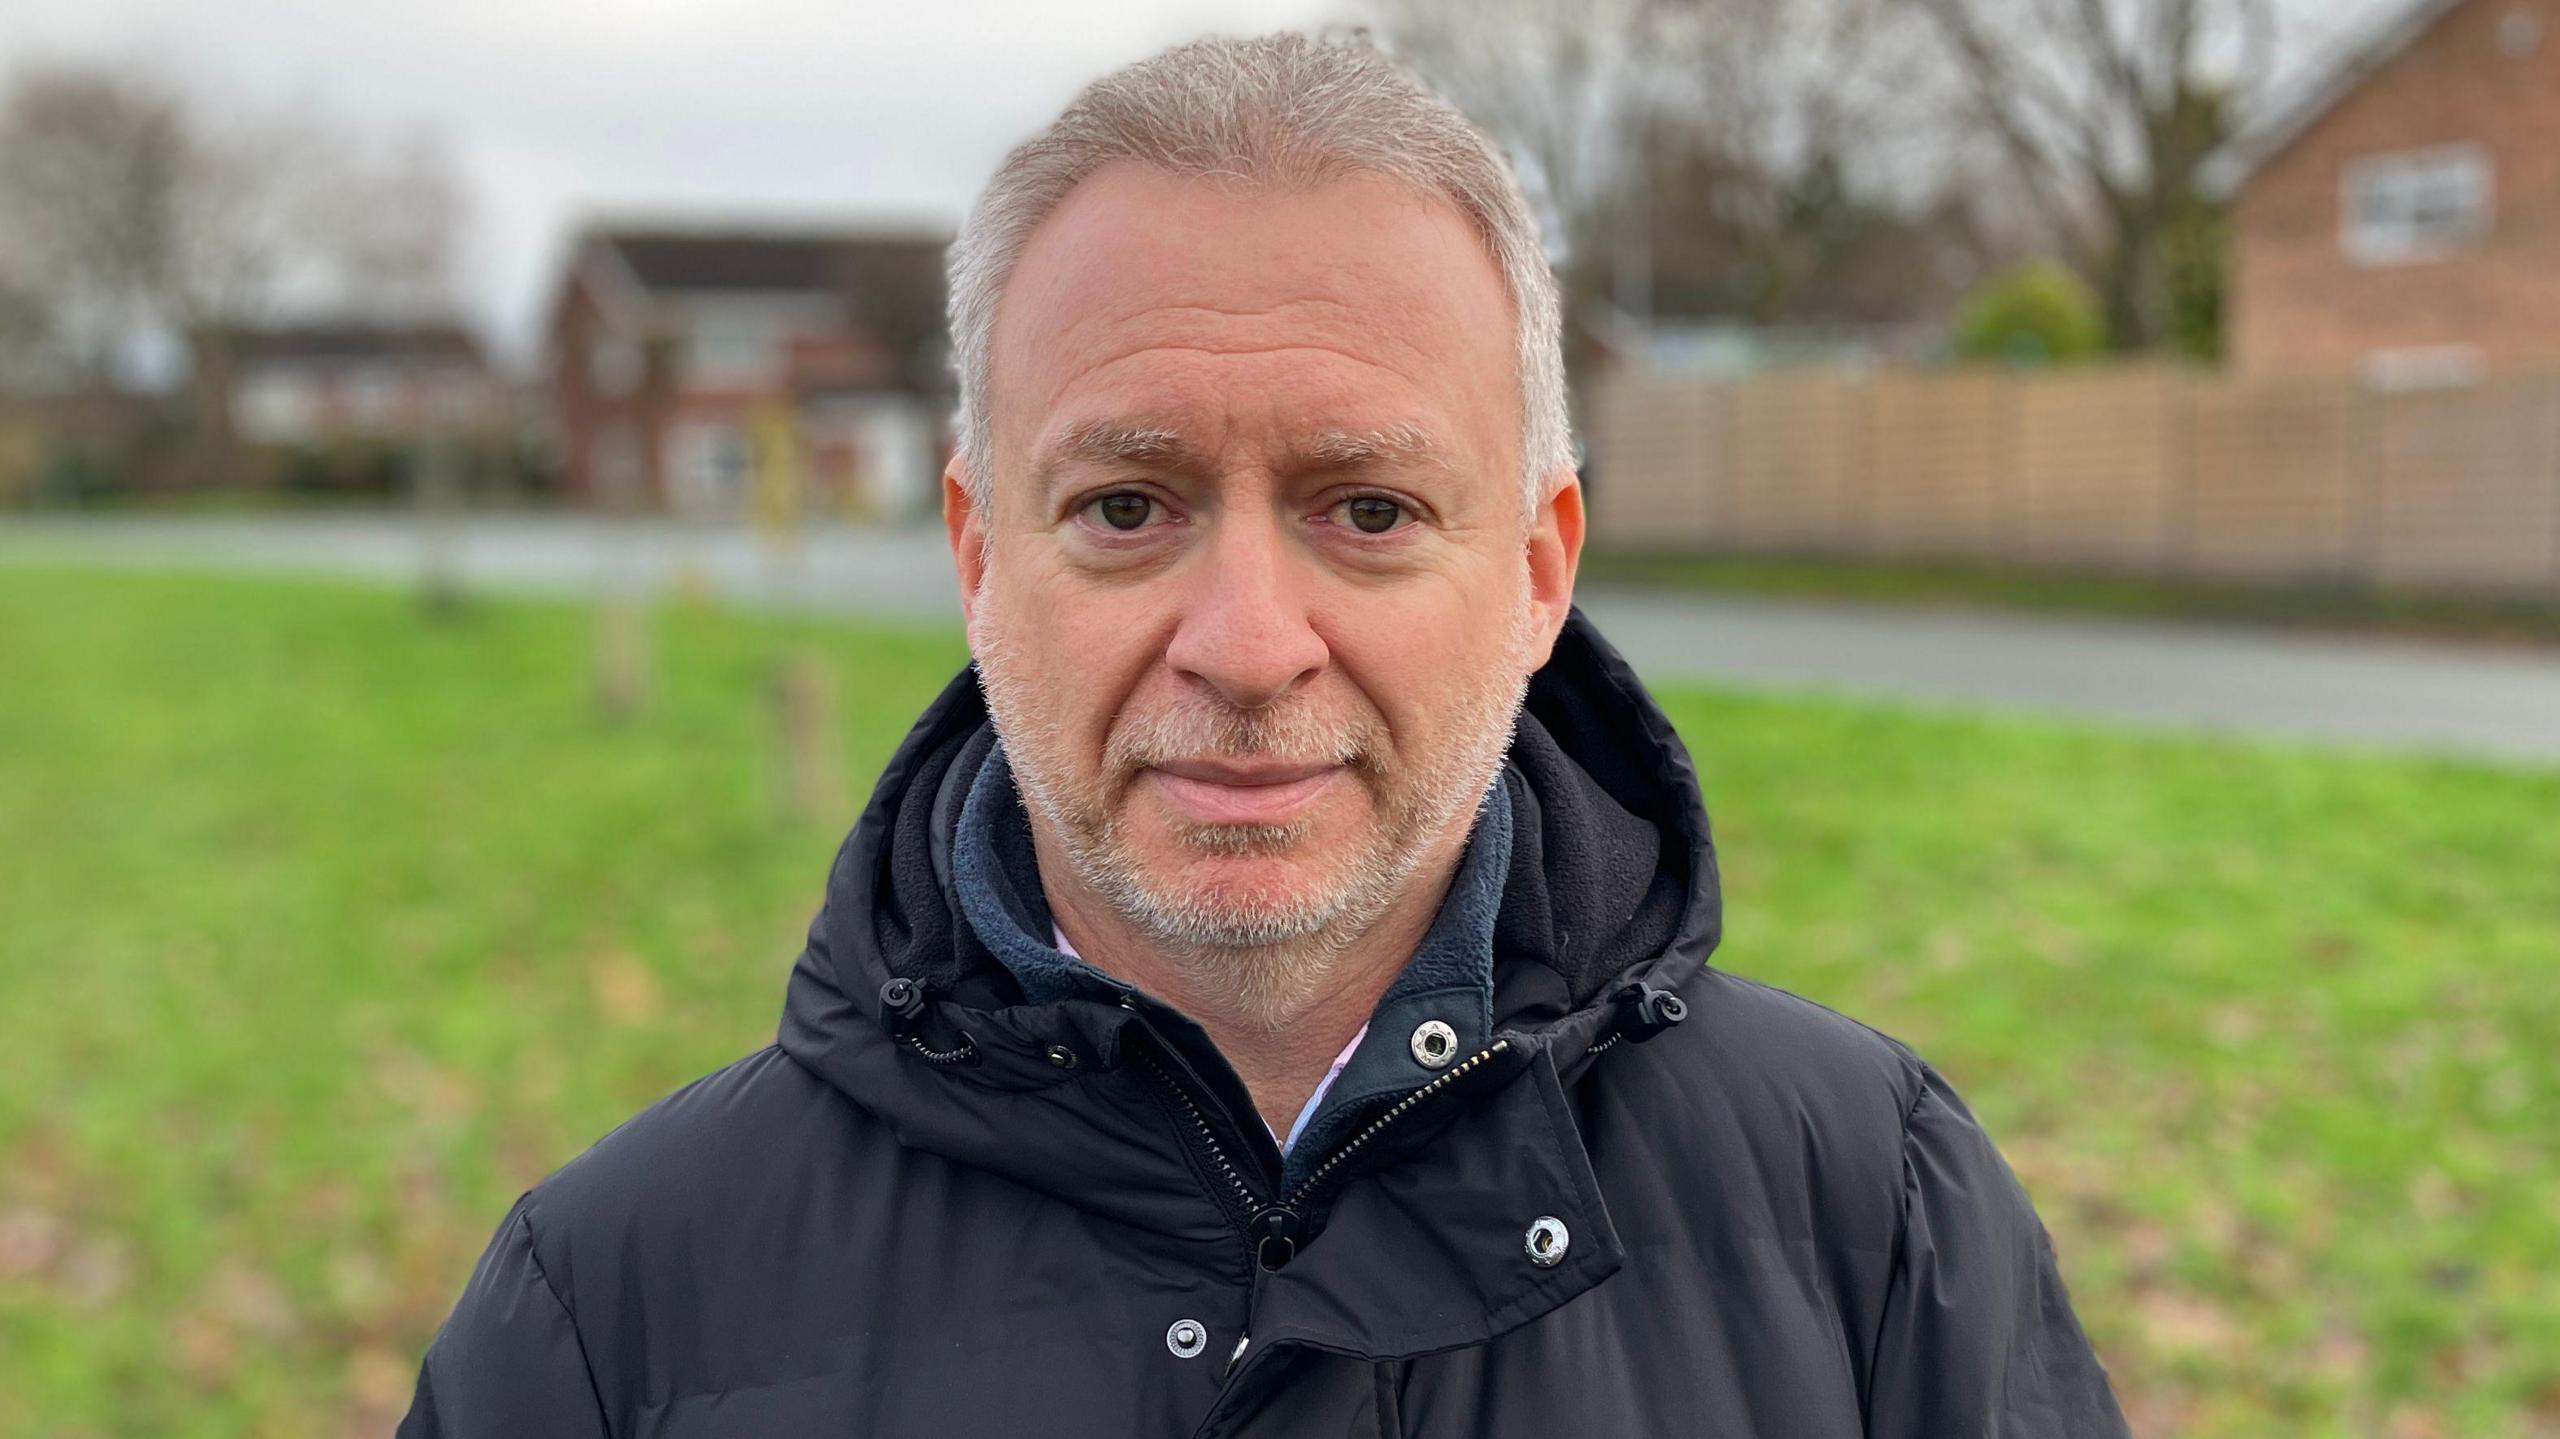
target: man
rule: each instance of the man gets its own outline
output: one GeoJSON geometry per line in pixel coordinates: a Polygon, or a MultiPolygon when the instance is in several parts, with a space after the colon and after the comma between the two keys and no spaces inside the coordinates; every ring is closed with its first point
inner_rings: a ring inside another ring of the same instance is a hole
{"type": "Polygon", "coordinates": [[[1569,604],[1583,527],[1563,405],[1555,293],[1515,183],[1483,137],[1372,49],[1288,37],[1184,46],[1104,80],[1002,166],[953,250],[952,316],[963,416],[944,499],[976,663],[918,721],[841,852],[792,981],[778,1045],[682,1089],[521,1198],[426,1359],[407,1435],[2092,1435],[2123,1431],[2027,1198],[1955,1094],[1902,1046],[1809,1004],[1705,967],[1721,921],[1714,851],[1690,758],[1631,672],[1569,604]]]}

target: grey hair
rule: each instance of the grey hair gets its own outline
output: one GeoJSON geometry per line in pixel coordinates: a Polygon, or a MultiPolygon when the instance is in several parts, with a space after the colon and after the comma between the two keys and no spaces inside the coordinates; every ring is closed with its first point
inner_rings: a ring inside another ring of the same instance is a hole
{"type": "Polygon", "coordinates": [[[1522,489],[1532,510],[1544,497],[1543,478],[1573,464],[1560,338],[1560,303],[1535,220],[1509,165],[1483,130],[1366,38],[1282,33],[1253,38],[1212,38],[1179,45],[1087,86],[1048,129],[1013,150],[989,180],[949,252],[949,320],[959,389],[958,444],[970,497],[982,506],[990,496],[993,460],[988,395],[991,337],[1001,293],[1031,234],[1077,184],[1109,163],[1131,159],[1176,176],[1218,177],[1272,185],[1309,186],[1364,173],[1384,175],[1452,202],[1479,236],[1504,278],[1512,302],[1522,405],[1522,489]]]}

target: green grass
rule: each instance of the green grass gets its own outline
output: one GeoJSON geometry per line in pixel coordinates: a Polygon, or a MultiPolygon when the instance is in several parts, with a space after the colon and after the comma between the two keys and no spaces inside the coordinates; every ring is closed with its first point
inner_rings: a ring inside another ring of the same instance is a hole
{"type": "Polygon", "coordinates": [[[2252,585],[2206,578],[2149,577],[2011,570],[1957,564],[1873,563],[1834,559],[1617,550],[1586,554],[1582,571],[1584,581],[1653,589],[2162,621],[2253,624],[2315,631],[2451,639],[2534,646],[2560,646],[2560,583],[2540,597],[2404,592],[2342,583],[2252,585]]]}
{"type": "MultiPolygon", "coordinates": [[[[401,594],[332,584],[0,570],[0,1434],[164,1436],[383,1432],[406,1401],[416,1359],[509,1198],[637,1107],[766,1040],[839,832],[771,816],[762,694],[777,656],[813,649],[835,670],[848,772],[867,781],[962,655],[956,638],[670,609],[657,617],[655,701],[634,723],[602,726],[588,701],[592,617],[574,606],[486,602],[434,621],[401,594]]],[[[1805,700],[1687,691],[1666,698],[1699,759],[1725,848],[1731,932],[1721,963],[1839,1007],[1915,1043],[1953,1077],[2003,1142],[2054,1229],[2082,1313],[2149,1435],[2549,1434],[2560,1411],[2560,774],[2259,748],[1805,700]]]]}

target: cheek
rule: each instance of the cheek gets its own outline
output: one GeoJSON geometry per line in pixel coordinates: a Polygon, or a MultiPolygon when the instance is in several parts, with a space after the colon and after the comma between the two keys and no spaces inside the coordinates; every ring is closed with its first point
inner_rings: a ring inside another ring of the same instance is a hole
{"type": "Polygon", "coordinates": [[[1467,698],[1506,678],[1518,666],[1508,647],[1518,587],[1434,585],[1391,597],[1371,593],[1340,609],[1326,627],[1335,661],[1385,719],[1397,753],[1409,759],[1440,747],[1466,707],[1467,698]]]}
{"type": "Polygon", "coordinates": [[[1143,615],[1128,614],[1108,597],[1088,594],[1073,575],[1040,563],[1039,555],[999,556],[991,564],[972,631],[972,644],[997,646],[1028,707],[1035,708],[1047,730],[1040,742],[1068,749],[1088,763],[1100,755],[1112,720],[1148,669],[1150,634],[1143,615]]]}

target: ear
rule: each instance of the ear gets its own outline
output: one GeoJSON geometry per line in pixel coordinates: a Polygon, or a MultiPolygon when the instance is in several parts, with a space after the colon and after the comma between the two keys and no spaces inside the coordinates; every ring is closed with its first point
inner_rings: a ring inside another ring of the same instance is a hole
{"type": "Polygon", "coordinates": [[[1539,666],[1550,656],[1556,638],[1569,615],[1585,530],[1585,516],[1580,485],[1572,470],[1559,468],[1542,481],[1546,496],[1533,514],[1526,547],[1533,604],[1539,612],[1543,638],[1537,656],[1539,666]]]}
{"type": "Polygon", "coordinates": [[[975,609],[985,574],[986,520],[971,497],[965,461],[955,453],[942,474],[943,515],[960,586],[965,622],[974,624],[975,609]]]}

